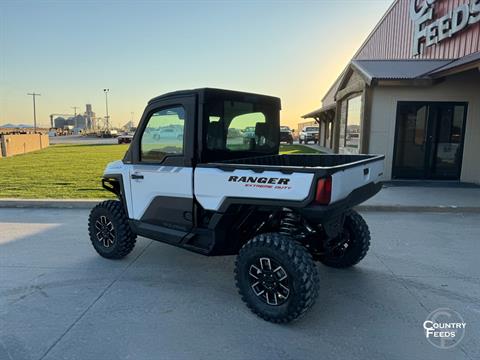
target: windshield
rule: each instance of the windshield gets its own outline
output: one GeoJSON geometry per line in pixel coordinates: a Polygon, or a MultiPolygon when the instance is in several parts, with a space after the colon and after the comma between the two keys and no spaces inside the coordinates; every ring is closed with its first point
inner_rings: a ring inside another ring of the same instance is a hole
{"type": "Polygon", "coordinates": [[[307,127],[305,131],[308,132],[318,132],[318,128],[316,127],[307,127]]]}
{"type": "Polygon", "coordinates": [[[289,127],[283,126],[281,126],[280,130],[283,132],[289,132],[291,131],[289,127]]]}
{"type": "Polygon", "coordinates": [[[211,152],[213,151],[217,153],[216,158],[218,159],[222,157],[221,153],[225,154],[225,158],[245,157],[266,154],[274,154],[278,153],[279,140],[278,109],[276,104],[265,101],[255,101],[219,100],[213,99],[205,105],[206,125],[206,148],[211,152]]]}

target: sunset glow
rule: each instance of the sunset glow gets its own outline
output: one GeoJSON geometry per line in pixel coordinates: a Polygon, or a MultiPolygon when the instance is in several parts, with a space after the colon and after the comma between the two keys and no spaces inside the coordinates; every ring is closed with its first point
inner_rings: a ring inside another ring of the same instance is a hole
{"type": "Polygon", "coordinates": [[[243,2],[223,1],[151,2],[143,1],[105,2],[3,1],[0,5],[0,51],[1,55],[0,110],[0,123],[32,123],[31,97],[25,94],[34,91],[43,94],[37,101],[37,118],[40,125],[48,126],[50,113],[73,113],[72,106],[78,106],[80,112],[85,111],[85,104],[90,102],[98,116],[105,116],[104,88],[109,87],[109,110],[112,123],[117,126],[123,125],[133,117],[137,121],[146,102],[151,98],[163,93],[184,88],[215,87],[263,93],[281,97],[283,102],[282,123],[296,128],[302,114],[321,106],[321,98],[392,2],[391,0],[351,1],[251,1],[243,2]]]}

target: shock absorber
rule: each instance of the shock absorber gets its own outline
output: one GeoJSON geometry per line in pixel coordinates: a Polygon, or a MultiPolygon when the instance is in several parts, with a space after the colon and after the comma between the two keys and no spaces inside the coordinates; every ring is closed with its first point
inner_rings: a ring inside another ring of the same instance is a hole
{"type": "Polygon", "coordinates": [[[306,230],[301,217],[289,209],[285,209],[281,215],[281,219],[279,225],[279,233],[290,236],[294,238],[299,241],[305,239],[307,235],[306,230]]]}

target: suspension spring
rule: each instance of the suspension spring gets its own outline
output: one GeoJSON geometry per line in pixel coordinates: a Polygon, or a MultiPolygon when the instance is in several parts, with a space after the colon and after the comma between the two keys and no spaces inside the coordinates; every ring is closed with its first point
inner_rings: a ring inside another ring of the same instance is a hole
{"type": "Polygon", "coordinates": [[[283,211],[279,226],[279,233],[295,238],[297,240],[303,240],[307,235],[305,230],[306,230],[301,217],[297,214],[291,211],[283,211]]]}

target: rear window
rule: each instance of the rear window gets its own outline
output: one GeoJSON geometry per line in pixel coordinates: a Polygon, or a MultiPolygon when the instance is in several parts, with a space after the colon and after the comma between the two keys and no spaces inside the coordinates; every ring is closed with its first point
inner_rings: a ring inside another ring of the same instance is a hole
{"type": "Polygon", "coordinates": [[[240,153],[265,154],[269,154],[278,152],[279,135],[278,116],[278,111],[274,105],[270,103],[229,100],[223,100],[219,101],[212,101],[206,104],[205,114],[207,122],[206,141],[208,151],[213,151],[227,153],[240,153]]]}

